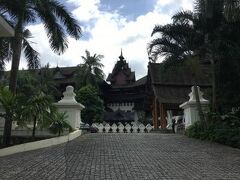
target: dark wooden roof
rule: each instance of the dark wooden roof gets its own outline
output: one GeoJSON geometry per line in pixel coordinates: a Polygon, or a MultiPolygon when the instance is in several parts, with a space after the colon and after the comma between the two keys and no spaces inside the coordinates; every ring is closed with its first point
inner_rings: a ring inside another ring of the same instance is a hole
{"type": "Polygon", "coordinates": [[[145,76],[141,78],[131,84],[125,85],[113,85],[110,87],[115,88],[121,88],[119,89],[125,88],[129,88],[141,86],[145,85],[147,81],[147,76],[145,76]]]}
{"type": "MultiPolygon", "coordinates": [[[[149,71],[151,78],[151,80],[152,84],[179,85],[193,85],[195,81],[192,71],[189,67],[183,66],[173,66],[165,68],[164,67],[162,63],[149,63],[149,71]]],[[[197,84],[200,86],[206,86],[210,85],[210,70],[209,65],[201,65],[199,69],[199,75],[197,75],[196,80],[197,84]]]]}
{"type": "Polygon", "coordinates": [[[132,72],[131,69],[126,61],[122,55],[122,51],[120,57],[119,55],[119,59],[116,63],[112,71],[113,72],[109,74],[106,80],[106,81],[110,81],[112,85],[113,84],[118,85],[117,78],[117,77],[119,74],[123,74],[123,76],[121,77],[124,82],[125,80],[125,83],[123,84],[127,85],[132,83],[136,81],[135,78],[135,72],[132,72]]]}
{"type": "MultiPolygon", "coordinates": [[[[163,64],[161,63],[149,63],[149,73],[151,84],[153,91],[154,95],[158,100],[159,102],[169,104],[179,104],[184,102],[188,100],[189,98],[188,94],[191,92],[191,86],[193,86],[195,81],[191,69],[183,66],[179,66],[171,67],[164,69],[163,64]]],[[[201,65],[200,67],[199,74],[196,78],[197,85],[200,86],[201,90],[205,91],[205,92],[211,87],[210,78],[211,78],[210,73],[210,69],[209,65],[201,65]]]]}
{"type": "Polygon", "coordinates": [[[49,69],[53,70],[53,74],[59,73],[64,76],[67,77],[73,76],[76,72],[78,68],[77,66],[72,66],[74,67],[61,67],[51,68],[49,69]]]}

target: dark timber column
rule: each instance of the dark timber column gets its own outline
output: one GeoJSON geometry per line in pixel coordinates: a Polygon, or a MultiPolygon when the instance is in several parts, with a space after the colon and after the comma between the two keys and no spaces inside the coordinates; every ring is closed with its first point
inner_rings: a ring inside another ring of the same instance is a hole
{"type": "Polygon", "coordinates": [[[158,105],[157,100],[158,99],[154,98],[153,109],[153,123],[154,129],[158,129],[158,105]]]}
{"type": "Polygon", "coordinates": [[[160,103],[160,108],[159,106],[160,112],[160,119],[161,117],[160,121],[161,129],[166,129],[167,125],[167,119],[166,121],[167,112],[165,110],[163,103],[160,103]]]}

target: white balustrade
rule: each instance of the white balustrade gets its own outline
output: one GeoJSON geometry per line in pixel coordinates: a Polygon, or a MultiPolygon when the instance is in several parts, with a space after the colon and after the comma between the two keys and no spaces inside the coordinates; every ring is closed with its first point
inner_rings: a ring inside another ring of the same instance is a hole
{"type": "Polygon", "coordinates": [[[127,124],[126,124],[125,128],[127,133],[131,133],[131,125],[127,124]]]}
{"type": "Polygon", "coordinates": [[[139,133],[144,133],[145,127],[143,124],[140,124],[139,127],[139,133]]]}
{"type": "Polygon", "coordinates": [[[132,127],[131,125],[127,123],[125,126],[121,123],[120,122],[118,126],[114,123],[111,127],[108,123],[104,126],[101,122],[100,124],[94,124],[96,123],[92,124],[92,127],[96,127],[98,128],[98,132],[101,133],[103,132],[103,129],[105,129],[105,133],[109,133],[110,131],[110,129],[112,129],[112,133],[117,133],[117,128],[119,133],[124,133],[124,128],[126,131],[126,133],[131,133],[131,128],[133,133],[138,133],[138,129],[139,129],[139,133],[145,133],[145,128],[147,133],[148,132],[149,133],[153,128],[153,126],[149,124],[148,123],[145,127],[142,123],[138,125],[136,124],[138,123],[133,123],[132,127]]]}
{"type": "Polygon", "coordinates": [[[104,128],[105,128],[105,132],[108,133],[111,127],[108,123],[107,123],[104,128]]]}
{"type": "Polygon", "coordinates": [[[119,131],[119,133],[123,133],[124,131],[124,127],[122,123],[120,123],[118,127],[119,131]]]}
{"type": "Polygon", "coordinates": [[[117,128],[118,128],[116,124],[114,124],[116,123],[112,124],[111,128],[113,133],[116,133],[117,132],[117,128]]]}
{"type": "Polygon", "coordinates": [[[138,131],[138,126],[135,124],[133,124],[132,129],[133,129],[133,133],[137,133],[138,131]]]}
{"type": "Polygon", "coordinates": [[[96,127],[98,128],[98,132],[101,133],[102,133],[104,128],[103,124],[100,124],[96,127]]]}
{"type": "Polygon", "coordinates": [[[92,127],[97,128],[98,128],[99,123],[98,125],[98,123],[94,123],[93,122],[92,127]]]}
{"type": "Polygon", "coordinates": [[[148,124],[146,125],[146,129],[148,133],[153,129],[152,125],[148,124]]]}

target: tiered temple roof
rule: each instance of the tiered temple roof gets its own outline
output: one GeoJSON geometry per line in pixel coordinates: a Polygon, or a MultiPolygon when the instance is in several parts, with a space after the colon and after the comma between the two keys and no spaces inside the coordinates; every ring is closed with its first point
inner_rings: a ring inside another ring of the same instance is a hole
{"type": "Polygon", "coordinates": [[[109,74],[106,80],[109,81],[110,81],[111,85],[116,85],[116,86],[120,85],[120,86],[124,85],[128,85],[134,83],[136,81],[135,78],[135,72],[132,72],[131,69],[126,61],[123,56],[121,50],[121,56],[120,54],[119,59],[115,65],[113,69],[112,73],[109,74]]]}

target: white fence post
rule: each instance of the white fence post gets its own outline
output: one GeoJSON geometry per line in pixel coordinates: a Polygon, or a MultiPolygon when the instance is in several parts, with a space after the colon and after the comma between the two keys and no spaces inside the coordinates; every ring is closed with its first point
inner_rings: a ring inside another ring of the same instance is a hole
{"type": "Polygon", "coordinates": [[[133,131],[133,133],[137,133],[138,131],[138,126],[134,123],[132,127],[133,131]]]}
{"type": "Polygon", "coordinates": [[[119,131],[119,133],[123,133],[124,131],[124,127],[122,123],[120,123],[118,127],[119,131]]]}
{"type": "Polygon", "coordinates": [[[108,133],[110,129],[111,128],[109,124],[108,123],[103,127],[105,128],[105,132],[108,133]]]}
{"type": "Polygon", "coordinates": [[[101,133],[102,133],[104,128],[103,124],[100,124],[96,127],[98,128],[98,132],[101,133]]]}
{"type": "Polygon", "coordinates": [[[140,124],[139,127],[139,133],[144,133],[145,127],[143,124],[140,124]]]}
{"type": "Polygon", "coordinates": [[[147,124],[146,127],[147,132],[149,133],[153,128],[150,124],[147,124]]]}
{"type": "Polygon", "coordinates": [[[125,127],[127,133],[131,133],[131,126],[127,123],[125,127]]]}
{"type": "Polygon", "coordinates": [[[116,124],[114,124],[116,123],[112,124],[111,128],[113,133],[116,133],[117,132],[117,128],[118,128],[116,124]]]}

